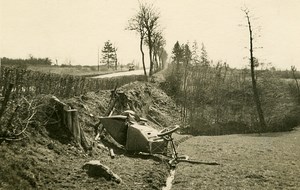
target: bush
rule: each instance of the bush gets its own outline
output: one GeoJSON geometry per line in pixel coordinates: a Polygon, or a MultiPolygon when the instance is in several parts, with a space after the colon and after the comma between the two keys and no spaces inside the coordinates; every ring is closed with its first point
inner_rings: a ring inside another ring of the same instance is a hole
{"type": "MultiPolygon", "coordinates": [[[[184,87],[184,79],[182,73],[172,72],[172,67],[168,68],[169,70],[166,75],[166,82],[162,83],[162,88],[170,95],[175,97],[177,101],[182,107],[183,125],[189,125],[185,130],[187,133],[201,135],[218,135],[234,133],[246,133],[274,131],[287,131],[292,129],[300,123],[297,114],[300,110],[297,106],[297,94],[295,90],[295,85],[288,85],[285,79],[279,78],[277,74],[270,71],[260,72],[257,81],[258,90],[260,95],[262,107],[268,127],[265,130],[260,128],[255,104],[253,100],[253,93],[249,70],[239,70],[227,68],[219,65],[216,68],[207,66],[189,66],[188,69],[186,93],[184,87]]],[[[182,66],[179,72],[185,72],[182,66]]]]}
{"type": "Polygon", "coordinates": [[[26,70],[26,69],[11,67],[5,67],[5,66],[1,68],[0,83],[0,92],[4,93],[10,83],[14,84],[13,97],[28,96],[35,96],[41,94],[49,94],[65,98],[72,97],[78,95],[85,94],[86,92],[113,89],[116,85],[121,86],[129,83],[135,81],[144,81],[144,76],[137,75],[117,77],[115,78],[106,78],[98,79],[88,78],[80,76],[62,75],[57,74],[26,70]]]}

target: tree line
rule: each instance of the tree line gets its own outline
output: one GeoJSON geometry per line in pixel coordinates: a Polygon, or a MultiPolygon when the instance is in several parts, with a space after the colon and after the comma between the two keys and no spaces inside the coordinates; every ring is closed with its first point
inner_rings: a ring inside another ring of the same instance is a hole
{"type": "Polygon", "coordinates": [[[52,65],[52,63],[51,59],[47,58],[36,58],[31,55],[30,54],[29,58],[25,59],[15,59],[7,58],[5,57],[1,58],[1,63],[2,65],[11,66],[27,66],[31,65],[36,66],[48,66],[52,65]]]}
{"type": "MultiPolygon", "coordinates": [[[[172,56],[172,61],[166,71],[166,82],[162,83],[163,89],[171,96],[175,99],[180,107],[182,131],[196,135],[198,134],[207,135],[215,135],[235,133],[245,133],[271,131],[287,131],[300,124],[300,119],[298,116],[300,112],[299,107],[299,103],[300,92],[298,89],[299,85],[296,80],[287,81],[279,77],[275,71],[271,70],[266,70],[255,77],[257,90],[259,97],[261,108],[263,112],[266,126],[261,126],[255,102],[250,68],[240,69],[229,68],[229,64],[223,61],[212,61],[209,57],[203,42],[199,48],[196,41],[192,43],[182,43],[176,42],[173,47],[172,56]]],[[[289,75],[293,75],[293,71],[290,71],[289,75]]]]}

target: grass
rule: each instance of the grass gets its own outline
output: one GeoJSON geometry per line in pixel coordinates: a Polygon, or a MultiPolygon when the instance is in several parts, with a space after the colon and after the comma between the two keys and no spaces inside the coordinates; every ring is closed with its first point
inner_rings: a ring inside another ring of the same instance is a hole
{"type": "Polygon", "coordinates": [[[176,169],[175,177],[172,188],[173,190],[202,189],[293,189],[300,189],[300,184],[299,180],[300,176],[300,162],[298,158],[300,154],[300,129],[298,128],[291,132],[267,133],[259,135],[255,134],[247,135],[202,136],[194,137],[179,145],[178,151],[180,155],[184,154],[189,156],[191,160],[204,161],[215,161],[222,165],[217,166],[193,164],[187,163],[179,163],[176,169]]]}

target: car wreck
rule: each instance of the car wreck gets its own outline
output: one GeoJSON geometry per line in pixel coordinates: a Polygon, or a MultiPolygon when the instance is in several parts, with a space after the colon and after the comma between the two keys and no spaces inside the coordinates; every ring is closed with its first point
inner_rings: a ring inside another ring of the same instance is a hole
{"type": "Polygon", "coordinates": [[[161,154],[165,156],[169,156],[172,158],[177,158],[177,154],[173,140],[172,133],[179,129],[177,125],[171,128],[164,129],[160,131],[148,125],[147,120],[138,116],[131,110],[127,110],[121,114],[112,116],[104,117],[100,117],[100,128],[105,129],[110,136],[127,151],[131,153],[147,153],[151,155],[157,154],[161,154]],[[169,150],[168,149],[170,143],[171,149],[171,155],[168,155],[169,150]]]}

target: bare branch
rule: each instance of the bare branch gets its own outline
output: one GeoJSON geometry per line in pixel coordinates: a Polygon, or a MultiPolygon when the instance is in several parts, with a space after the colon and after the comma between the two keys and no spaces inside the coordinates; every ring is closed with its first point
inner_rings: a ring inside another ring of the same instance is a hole
{"type": "Polygon", "coordinates": [[[34,111],[34,112],[28,119],[26,125],[23,130],[19,133],[15,134],[15,136],[18,136],[25,132],[28,126],[31,121],[31,120],[37,112],[38,111],[34,111]]]}

